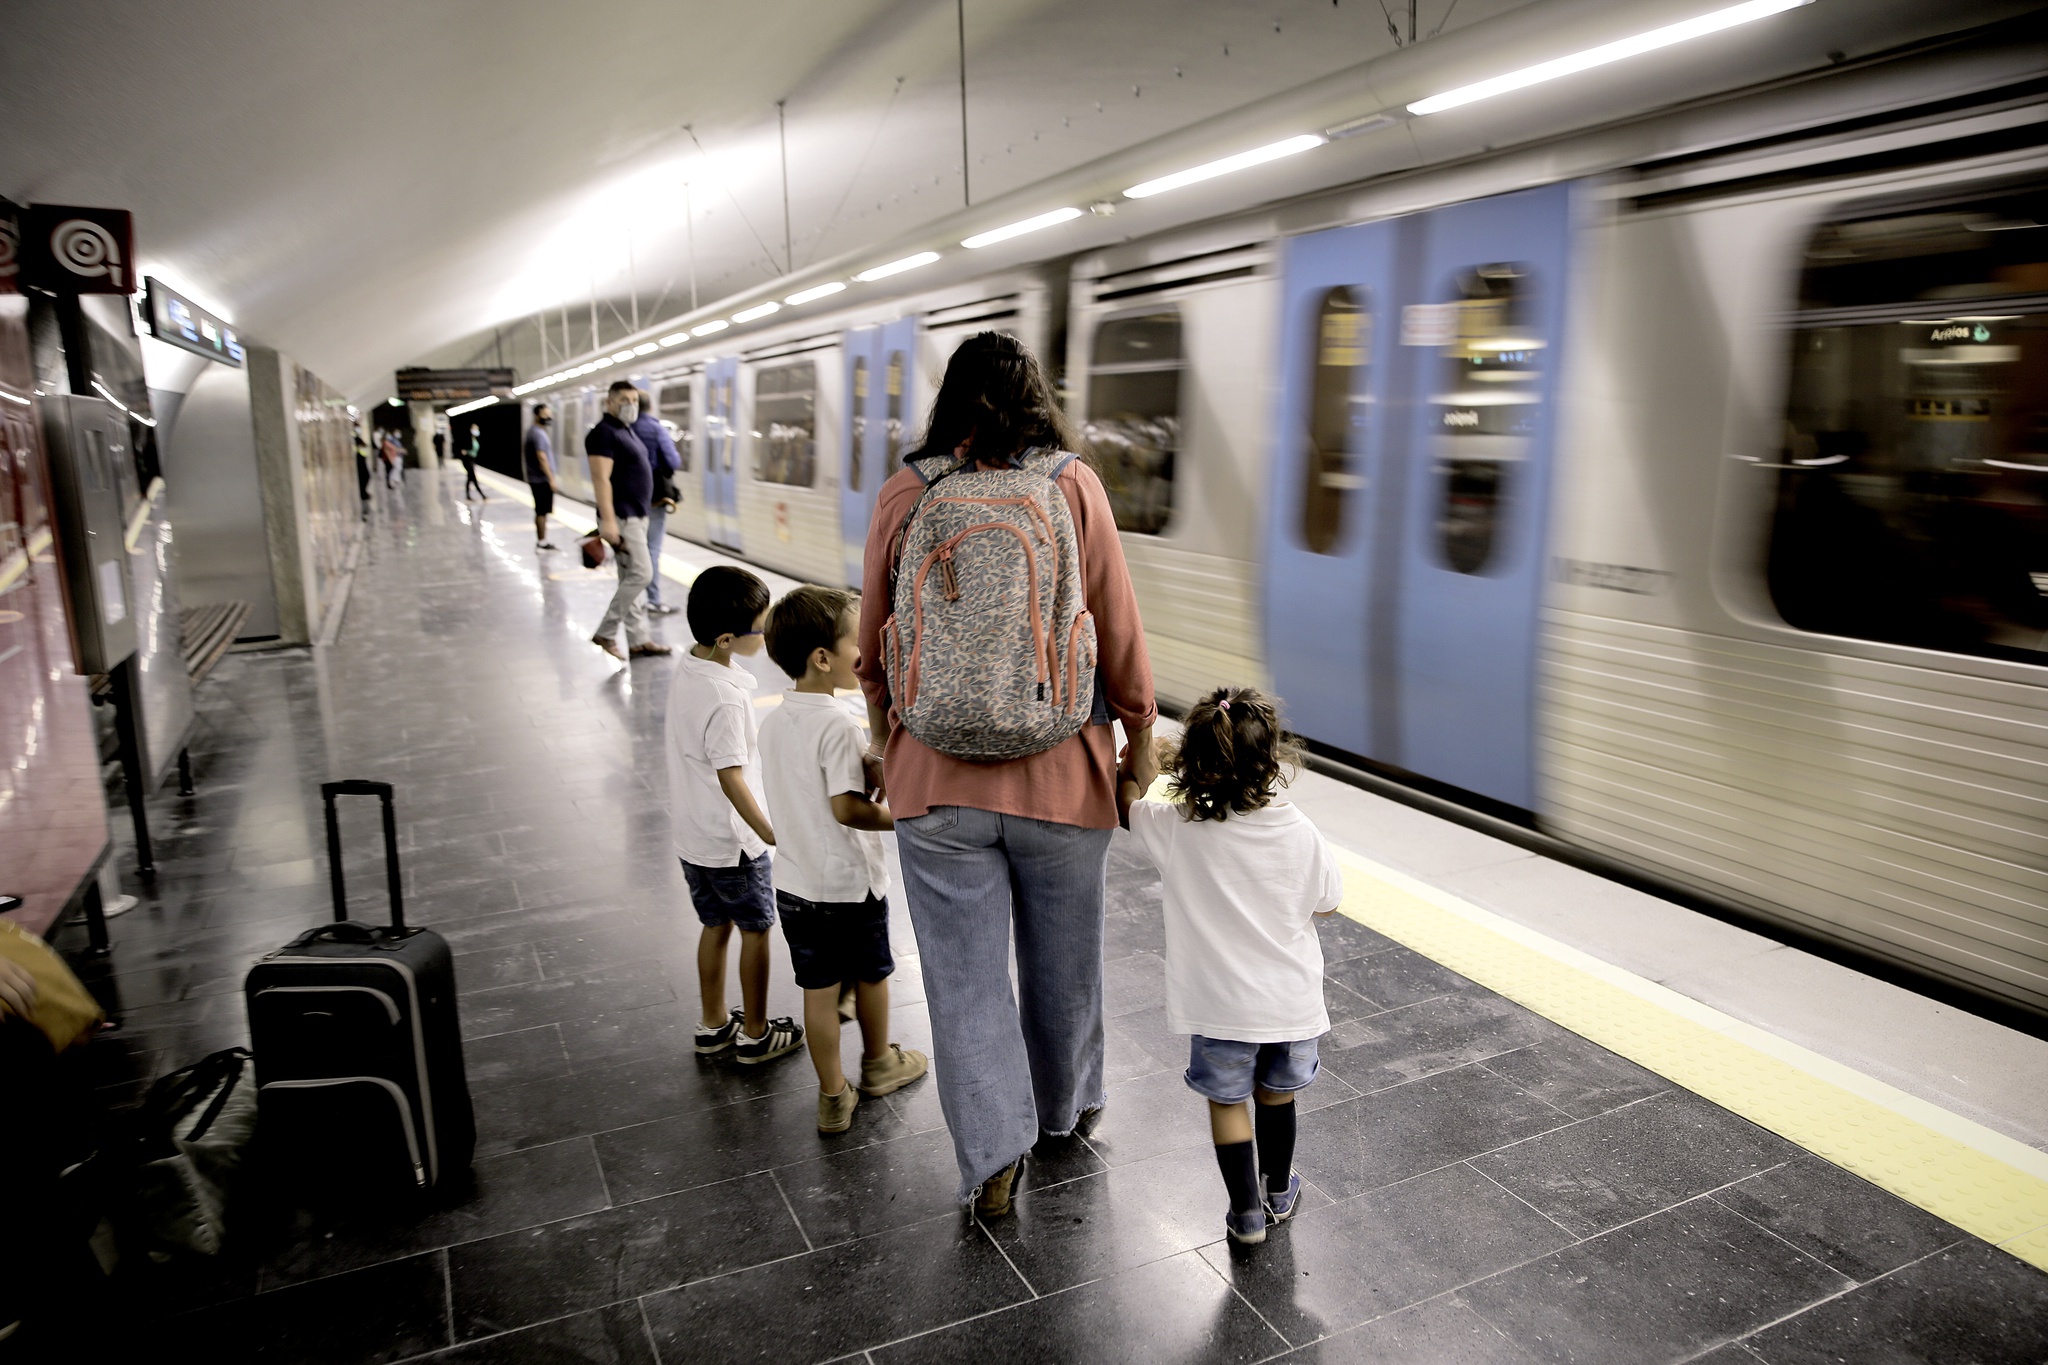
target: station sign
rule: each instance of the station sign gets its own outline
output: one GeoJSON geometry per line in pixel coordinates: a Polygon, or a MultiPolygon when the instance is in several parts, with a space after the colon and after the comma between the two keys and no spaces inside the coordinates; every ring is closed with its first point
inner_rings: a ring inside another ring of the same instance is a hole
{"type": "Polygon", "coordinates": [[[132,214],[122,209],[33,204],[20,216],[18,245],[19,285],[61,294],[95,293],[129,295],[136,292],[132,214]]]}
{"type": "Polygon", "coordinates": [[[244,360],[244,350],[232,328],[152,276],[146,280],[147,319],[151,335],[160,341],[192,351],[225,364],[240,367],[244,360]]]}
{"type": "Polygon", "coordinates": [[[512,368],[435,369],[412,367],[396,371],[394,394],[402,400],[435,403],[461,403],[494,396],[503,399],[511,399],[515,376],[512,368]]]}

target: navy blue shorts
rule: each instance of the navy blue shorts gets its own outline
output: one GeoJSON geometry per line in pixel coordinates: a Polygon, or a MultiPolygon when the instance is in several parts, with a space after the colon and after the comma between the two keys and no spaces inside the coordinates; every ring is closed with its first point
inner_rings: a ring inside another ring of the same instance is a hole
{"type": "Polygon", "coordinates": [[[1184,1078],[1190,1089],[1219,1104],[1237,1104],[1251,1098],[1255,1086],[1271,1092],[1294,1092],[1311,1085],[1319,1071],[1318,1040],[1314,1038],[1287,1042],[1256,1043],[1191,1036],[1190,1064],[1184,1078]]]}
{"type": "Polygon", "coordinates": [[[707,928],[730,924],[748,932],[766,932],[775,924],[775,903],[769,854],[753,859],[742,853],[738,866],[706,867],[682,861],[684,874],[698,918],[707,928]]]}
{"type": "Polygon", "coordinates": [[[886,979],[895,969],[888,936],[889,907],[886,899],[871,895],[859,903],[817,903],[778,890],[775,896],[797,983],[803,989],[820,989],[851,981],[874,983],[886,979]]]}

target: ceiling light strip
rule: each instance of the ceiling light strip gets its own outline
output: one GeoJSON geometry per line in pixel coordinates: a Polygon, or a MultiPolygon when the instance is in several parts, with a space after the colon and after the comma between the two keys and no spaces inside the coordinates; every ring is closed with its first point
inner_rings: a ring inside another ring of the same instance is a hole
{"type": "Polygon", "coordinates": [[[1064,223],[1082,216],[1083,210],[1076,207],[1065,207],[963,239],[960,244],[965,248],[976,249],[1064,223]]]}
{"type": "Polygon", "coordinates": [[[1313,149],[1324,144],[1326,139],[1318,134],[1304,134],[1132,186],[1124,191],[1126,198],[1141,199],[1313,149]]]}
{"type": "Polygon", "coordinates": [[[872,282],[927,265],[940,259],[940,253],[933,251],[925,251],[855,274],[854,279],[863,282],[872,282]]]}

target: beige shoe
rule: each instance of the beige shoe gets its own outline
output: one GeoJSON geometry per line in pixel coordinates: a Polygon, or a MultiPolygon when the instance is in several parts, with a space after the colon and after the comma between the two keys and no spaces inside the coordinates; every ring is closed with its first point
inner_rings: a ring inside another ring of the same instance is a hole
{"type": "Polygon", "coordinates": [[[977,1191],[974,1207],[975,1215],[985,1218],[1009,1215],[1012,1210],[1012,1199],[1017,1178],[1021,1173],[1025,1158],[1020,1158],[984,1181],[977,1191]]]}
{"type": "Polygon", "coordinates": [[[846,1083],[837,1095],[827,1095],[821,1092],[818,1099],[817,1124],[819,1132],[827,1134],[843,1133],[850,1128],[861,1094],[855,1087],[846,1083]]]}
{"type": "Polygon", "coordinates": [[[903,1049],[901,1045],[892,1043],[888,1052],[878,1058],[863,1061],[859,1090],[870,1097],[879,1097],[893,1092],[924,1076],[929,1069],[929,1059],[920,1051],[903,1049]]]}

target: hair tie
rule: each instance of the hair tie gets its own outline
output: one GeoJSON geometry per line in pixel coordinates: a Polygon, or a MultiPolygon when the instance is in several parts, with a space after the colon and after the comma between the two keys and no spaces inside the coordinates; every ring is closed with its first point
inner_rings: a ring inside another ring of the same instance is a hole
{"type": "Polygon", "coordinates": [[[1217,707],[1220,712],[1227,713],[1230,708],[1230,702],[1228,698],[1218,700],[1217,707]]]}

